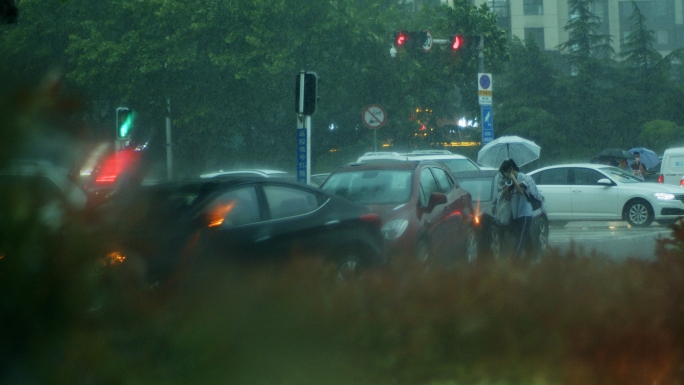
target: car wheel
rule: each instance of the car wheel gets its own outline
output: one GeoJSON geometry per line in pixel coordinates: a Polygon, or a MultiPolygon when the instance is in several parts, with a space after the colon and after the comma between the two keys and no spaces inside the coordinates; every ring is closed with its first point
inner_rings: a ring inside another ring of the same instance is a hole
{"type": "Polygon", "coordinates": [[[348,282],[357,280],[361,277],[362,265],[358,257],[352,254],[348,254],[343,257],[339,259],[338,272],[337,277],[339,281],[343,281],[348,282]]]}
{"type": "Polygon", "coordinates": [[[466,256],[468,262],[475,262],[478,258],[478,241],[476,233],[472,227],[469,228],[466,240],[466,256]]]}
{"type": "Polygon", "coordinates": [[[650,225],[653,220],[653,216],[651,207],[646,201],[642,200],[633,200],[626,208],[626,214],[627,220],[629,224],[635,227],[642,227],[650,225]]]}
{"type": "Polygon", "coordinates": [[[488,235],[488,250],[492,259],[498,259],[502,258],[502,236],[501,229],[497,226],[492,224],[489,228],[488,235]]]}
{"type": "Polygon", "coordinates": [[[549,228],[548,223],[543,217],[538,219],[538,224],[537,229],[538,233],[536,238],[537,244],[537,251],[541,253],[545,252],[548,246],[549,228]]]}
{"type": "Polygon", "coordinates": [[[427,263],[430,257],[431,252],[431,248],[429,243],[426,239],[422,238],[424,239],[420,239],[417,245],[416,252],[416,257],[418,262],[421,263],[427,263]]]}

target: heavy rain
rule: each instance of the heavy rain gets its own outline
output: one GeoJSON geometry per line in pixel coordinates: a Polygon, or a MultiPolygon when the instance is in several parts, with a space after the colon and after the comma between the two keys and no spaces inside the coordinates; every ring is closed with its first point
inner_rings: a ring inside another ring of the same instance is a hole
{"type": "Polygon", "coordinates": [[[684,384],[684,154],[684,6],[682,0],[47,0],[0,0],[0,384],[537,384],[684,384]]]}

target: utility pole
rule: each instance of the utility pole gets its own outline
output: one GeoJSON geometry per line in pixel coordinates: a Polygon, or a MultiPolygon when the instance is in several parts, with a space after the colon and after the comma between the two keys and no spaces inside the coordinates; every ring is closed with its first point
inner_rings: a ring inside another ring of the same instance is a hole
{"type": "Polygon", "coordinates": [[[318,77],[316,73],[303,69],[296,77],[295,85],[296,101],[295,111],[297,115],[297,133],[296,137],[297,143],[297,170],[297,182],[310,184],[311,168],[311,115],[315,114],[317,99],[317,87],[318,77]]]}
{"type": "Polygon", "coordinates": [[[494,139],[494,133],[493,112],[492,103],[493,91],[492,93],[493,86],[492,75],[488,73],[485,73],[484,58],[484,37],[479,35],[478,53],[479,71],[477,80],[478,84],[478,97],[481,110],[480,122],[481,136],[481,143],[483,146],[490,142],[494,139]]]}
{"type": "Polygon", "coordinates": [[[166,125],[166,132],[167,164],[167,179],[168,181],[172,180],[173,175],[172,174],[172,140],[171,133],[172,135],[171,128],[171,111],[170,98],[171,97],[167,98],[166,125]]]}

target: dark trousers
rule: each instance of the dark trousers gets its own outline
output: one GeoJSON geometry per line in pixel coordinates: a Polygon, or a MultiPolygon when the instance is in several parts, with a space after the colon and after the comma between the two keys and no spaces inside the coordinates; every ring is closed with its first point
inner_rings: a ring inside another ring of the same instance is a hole
{"type": "Polygon", "coordinates": [[[515,236],[514,253],[515,258],[520,258],[524,250],[527,257],[532,257],[534,250],[530,229],[532,217],[528,216],[513,219],[511,224],[512,224],[514,235],[515,236]]]}

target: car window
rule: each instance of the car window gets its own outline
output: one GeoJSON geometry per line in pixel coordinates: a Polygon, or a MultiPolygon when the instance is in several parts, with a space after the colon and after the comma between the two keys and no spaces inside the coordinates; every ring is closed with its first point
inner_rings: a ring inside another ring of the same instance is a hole
{"type": "Polygon", "coordinates": [[[568,185],[568,168],[562,167],[564,168],[558,168],[548,169],[540,172],[533,175],[533,179],[537,185],[568,185]]]}
{"type": "Polygon", "coordinates": [[[481,179],[466,179],[460,178],[459,183],[460,187],[464,189],[470,193],[474,201],[491,201],[493,198],[493,188],[494,180],[493,178],[481,179]]]}
{"type": "Polygon", "coordinates": [[[599,169],[608,174],[615,180],[621,183],[642,183],[644,180],[639,179],[629,172],[616,167],[603,167],[599,169]]]}
{"type": "Polygon", "coordinates": [[[277,219],[306,214],[315,211],[319,206],[317,196],[313,192],[282,186],[271,186],[265,185],[264,191],[270,211],[271,219],[277,219]]]}
{"type": "Polygon", "coordinates": [[[439,185],[439,191],[444,192],[442,193],[447,193],[452,190],[454,186],[454,182],[444,169],[433,167],[432,170],[437,181],[439,185]]]}
{"type": "Polygon", "coordinates": [[[440,159],[438,161],[444,164],[453,172],[470,171],[475,170],[479,170],[479,167],[469,159],[440,159]]]}
{"type": "Polygon", "coordinates": [[[412,189],[413,171],[409,170],[369,170],[365,171],[338,172],[332,174],[321,187],[323,190],[362,204],[378,204],[401,203],[408,201],[411,197],[412,189]]]}
{"type": "Polygon", "coordinates": [[[433,192],[439,191],[437,184],[433,175],[427,167],[421,171],[420,176],[420,202],[423,206],[427,206],[428,201],[430,196],[433,192]]]}
{"type": "Polygon", "coordinates": [[[244,187],[228,191],[222,194],[213,201],[204,212],[209,215],[209,227],[215,227],[219,226],[223,227],[244,225],[260,221],[259,208],[255,187],[244,187]]]}
{"type": "Polygon", "coordinates": [[[594,170],[585,168],[573,168],[574,178],[574,185],[597,185],[597,180],[601,179],[606,177],[603,174],[594,170]]]}

